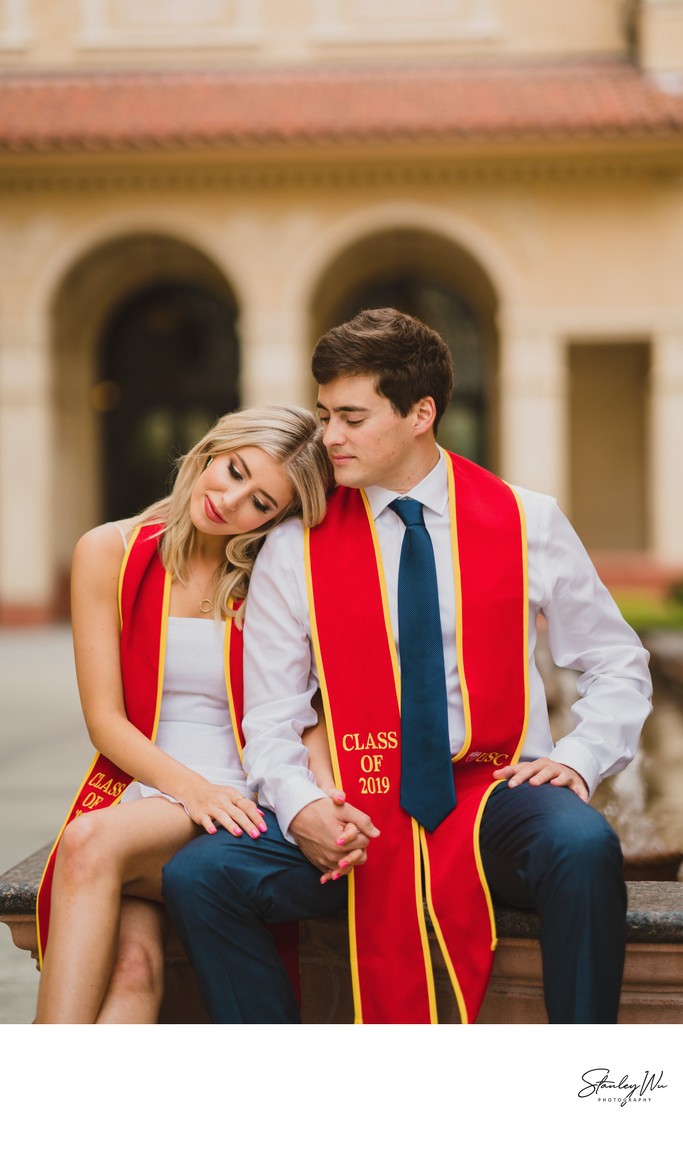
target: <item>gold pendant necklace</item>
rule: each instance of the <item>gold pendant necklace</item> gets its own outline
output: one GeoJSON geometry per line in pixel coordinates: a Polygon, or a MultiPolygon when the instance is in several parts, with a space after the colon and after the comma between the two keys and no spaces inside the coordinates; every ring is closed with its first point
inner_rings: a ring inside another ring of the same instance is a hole
{"type": "MultiPolygon", "coordinates": [[[[213,600],[205,595],[201,599],[198,606],[199,611],[204,615],[210,614],[213,610],[213,600]]],[[[191,573],[190,579],[201,593],[202,589],[194,573],[191,573]]]]}

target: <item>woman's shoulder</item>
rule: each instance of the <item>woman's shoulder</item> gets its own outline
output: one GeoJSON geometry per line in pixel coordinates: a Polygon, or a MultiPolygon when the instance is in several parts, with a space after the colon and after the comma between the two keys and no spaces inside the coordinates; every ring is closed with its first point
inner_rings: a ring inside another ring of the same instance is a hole
{"type": "Polygon", "coordinates": [[[133,531],[138,521],[135,517],[127,519],[107,522],[92,528],[81,536],[76,545],[74,553],[75,558],[102,560],[110,559],[120,562],[123,557],[133,531]]]}

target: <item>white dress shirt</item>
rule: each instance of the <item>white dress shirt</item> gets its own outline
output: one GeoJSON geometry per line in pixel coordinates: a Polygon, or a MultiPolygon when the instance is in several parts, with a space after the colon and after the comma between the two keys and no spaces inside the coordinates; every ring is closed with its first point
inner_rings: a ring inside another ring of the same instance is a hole
{"type": "MultiPolygon", "coordinates": [[[[580,540],[553,498],[518,488],[527,521],[529,588],[529,722],[521,759],[529,761],[545,756],[576,769],[592,793],[601,779],[622,770],[634,757],[643,724],[650,712],[651,685],[647,653],[600,580],[580,540]],[[553,746],[543,683],[534,659],[539,613],[546,617],[551,655],[558,666],[578,670],[578,700],[573,707],[574,729],[553,746]]],[[[310,701],[318,683],[312,644],[305,575],[302,523],[293,518],[271,532],[256,561],[249,590],[244,633],[245,701],[245,771],[262,804],[275,812],[284,835],[299,809],[323,796],[307,766],[307,749],[301,744],[301,732],[318,720],[310,701]]],[[[433,541],[438,583],[448,698],[451,753],[458,753],[464,740],[464,720],[457,664],[455,589],[448,504],[447,463],[442,453],[436,467],[406,495],[423,503],[425,524],[433,541]]],[[[394,639],[399,650],[397,595],[398,571],[404,524],[388,505],[400,493],[370,486],[366,491],[375,522],[384,566],[394,639]]],[[[358,648],[348,634],[348,672],[352,675],[358,648]]]]}

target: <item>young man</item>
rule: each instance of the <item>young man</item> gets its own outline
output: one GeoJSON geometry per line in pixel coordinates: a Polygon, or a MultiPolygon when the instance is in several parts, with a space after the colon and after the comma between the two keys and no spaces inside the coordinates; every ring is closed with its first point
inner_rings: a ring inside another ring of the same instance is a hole
{"type": "Polygon", "coordinates": [[[307,534],[295,520],[272,532],[254,566],[245,625],[245,767],[268,815],[269,832],[255,841],[205,835],[183,849],[165,869],[166,904],[195,967],[209,1013],[215,1022],[290,1022],[298,1020],[296,1000],[265,924],[335,913],[348,902],[356,1021],[414,1023],[438,1021],[423,901],[442,950],[463,1022],[474,1022],[486,989],[496,942],[492,898],[540,911],[545,999],[550,1022],[616,1022],[623,965],[626,901],[619,842],[606,821],[587,803],[599,781],[630,763],[651,704],[647,654],[599,580],[579,540],[551,497],[511,488],[491,474],[438,448],[435,433],[454,386],[449,350],[437,332],[391,308],[365,312],[321,337],[313,356],[319,411],[337,484],[324,524],[307,534]],[[543,614],[555,663],[580,671],[574,730],[553,746],[543,686],[534,661],[538,617],[543,614]],[[321,687],[335,779],[321,790],[309,769],[300,733],[318,719],[311,698],[321,687]]]}

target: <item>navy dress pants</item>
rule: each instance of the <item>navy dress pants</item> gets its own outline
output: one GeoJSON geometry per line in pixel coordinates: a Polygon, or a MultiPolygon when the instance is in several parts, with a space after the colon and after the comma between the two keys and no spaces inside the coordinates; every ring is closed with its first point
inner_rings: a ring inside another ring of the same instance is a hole
{"type": "Polygon", "coordinates": [[[540,917],[540,937],[546,1010],[551,1023],[616,1023],[625,955],[626,913],[626,888],[623,876],[623,856],[618,838],[604,817],[566,788],[545,784],[535,787],[525,783],[510,789],[506,784],[494,790],[487,803],[481,823],[480,844],[485,873],[495,901],[538,910],[540,917]]]}
{"type": "MultiPolygon", "coordinates": [[[[487,878],[495,901],[538,909],[546,1007],[550,1023],[616,1023],[624,961],[626,896],[619,840],[603,817],[566,788],[524,783],[516,788],[500,785],[488,800],[481,823],[480,845],[487,878]]],[[[202,835],[181,849],[165,867],[163,889],[168,912],[195,970],[204,1003],[213,1023],[297,1023],[300,1010],[267,924],[336,914],[346,906],[346,878],[320,885],[320,873],[281,833],[274,816],[266,811],[267,832],[254,841],[245,835],[235,838],[220,827],[215,835],[202,835]]]]}

